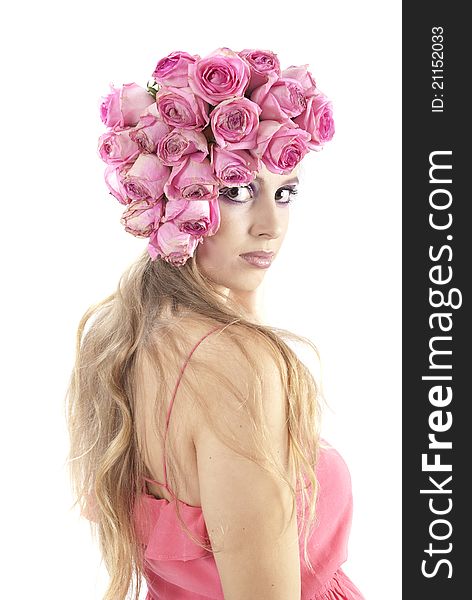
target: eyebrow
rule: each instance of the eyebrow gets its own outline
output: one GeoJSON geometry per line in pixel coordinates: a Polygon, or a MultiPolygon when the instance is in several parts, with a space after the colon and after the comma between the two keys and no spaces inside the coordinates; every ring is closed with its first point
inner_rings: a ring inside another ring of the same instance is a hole
{"type": "MultiPolygon", "coordinates": [[[[298,177],[294,177],[282,182],[282,185],[295,184],[299,184],[299,179],[298,177]]],[[[263,179],[262,179],[258,176],[256,176],[255,180],[263,184],[265,183],[263,179]]]]}

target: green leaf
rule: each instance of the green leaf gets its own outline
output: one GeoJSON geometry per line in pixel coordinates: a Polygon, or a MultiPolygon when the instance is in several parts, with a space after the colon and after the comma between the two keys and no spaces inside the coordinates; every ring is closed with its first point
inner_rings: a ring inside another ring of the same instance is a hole
{"type": "Polygon", "coordinates": [[[147,86],[147,90],[155,99],[156,97],[156,95],[160,88],[159,84],[156,82],[154,80],[152,84],[150,84],[148,80],[147,86]]]}

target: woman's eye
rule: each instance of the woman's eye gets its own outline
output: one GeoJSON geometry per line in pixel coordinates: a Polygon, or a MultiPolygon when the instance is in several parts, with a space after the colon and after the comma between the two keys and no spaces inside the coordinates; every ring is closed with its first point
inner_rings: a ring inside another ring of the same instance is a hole
{"type": "Polygon", "coordinates": [[[282,188],[276,191],[276,198],[278,201],[281,200],[280,204],[287,204],[291,202],[292,201],[294,196],[298,193],[297,189],[293,188],[282,188]]]}
{"type": "MultiPolygon", "coordinates": [[[[244,203],[254,197],[254,191],[250,185],[246,186],[224,187],[220,188],[219,195],[227,198],[232,201],[239,203],[244,203]]],[[[274,197],[279,204],[286,204],[290,203],[298,192],[296,188],[288,187],[278,189],[274,197]]]]}
{"type": "Polygon", "coordinates": [[[220,189],[219,194],[224,196],[231,200],[239,202],[244,202],[252,197],[252,192],[250,186],[240,186],[238,187],[224,187],[220,189]]]}

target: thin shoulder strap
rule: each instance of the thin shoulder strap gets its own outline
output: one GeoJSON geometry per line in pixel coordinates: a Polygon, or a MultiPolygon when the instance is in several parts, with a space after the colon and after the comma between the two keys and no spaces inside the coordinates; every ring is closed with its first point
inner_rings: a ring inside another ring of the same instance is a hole
{"type": "Polygon", "coordinates": [[[163,485],[165,487],[173,494],[167,483],[166,456],[166,442],[169,423],[171,413],[174,402],[179,385],[186,367],[191,357],[196,349],[205,338],[216,331],[221,329],[226,326],[219,325],[218,327],[214,328],[208,332],[201,338],[197,342],[193,347],[181,368],[173,393],[167,412],[165,433],[164,434],[163,465],[164,479],[164,483],[159,485],[163,485]]]}

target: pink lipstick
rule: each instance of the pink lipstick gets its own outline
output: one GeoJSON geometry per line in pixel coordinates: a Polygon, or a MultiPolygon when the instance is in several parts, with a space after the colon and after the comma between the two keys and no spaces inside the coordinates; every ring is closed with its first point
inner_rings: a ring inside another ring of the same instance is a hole
{"type": "Polygon", "coordinates": [[[268,268],[271,264],[275,253],[271,252],[258,251],[256,252],[245,253],[240,255],[244,260],[250,264],[259,268],[268,268]]]}

